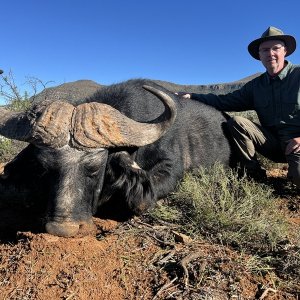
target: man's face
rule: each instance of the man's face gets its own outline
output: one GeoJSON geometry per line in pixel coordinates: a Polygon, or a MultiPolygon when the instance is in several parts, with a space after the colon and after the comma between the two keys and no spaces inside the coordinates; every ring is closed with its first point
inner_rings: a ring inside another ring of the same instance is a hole
{"type": "Polygon", "coordinates": [[[264,42],[260,44],[259,49],[259,56],[262,63],[265,67],[270,75],[273,76],[277,74],[284,68],[284,64],[286,52],[286,48],[285,47],[284,42],[283,42],[279,40],[270,40],[264,42]]]}

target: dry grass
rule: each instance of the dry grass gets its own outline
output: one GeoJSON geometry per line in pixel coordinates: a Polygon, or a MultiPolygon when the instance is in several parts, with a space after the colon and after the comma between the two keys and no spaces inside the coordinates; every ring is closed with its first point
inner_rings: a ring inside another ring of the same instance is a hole
{"type": "MultiPolygon", "coordinates": [[[[165,201],[160,203],[150,215],[157,221],[170,222],[178,225],[177,230],[182,232],[198,240],[205,239],[216,245],[217,244],[235,249],[236,253],[240,253],[240,257],[235,259],[236,268],[242,268],[254,277],[269,278],[272,284],[268,284],[269,291],[284,289],[299,296],[300,288],[300,238],[299,225],[290,224],[287,211],[282,209],[282,198],[280,201],[271,185],[253,182],[245,177],[239,178],[237,174],[231,170],[226,170],[217,163],[213,168],[207,170],[202,169],[197,172],[187,174],[176,192],[165,201]]],[[[294,194],[293,187],[286,183],[286,193],[294,194]]],[[[196,278],[201,277],[203,283],[203,274],[198,274],[196,278]]],[[[234,269],[229,271],[234,273],[234,269]]]]}
{"type": "Polygon", "coordinates": [[[288,234],[288,223],[284,215],[280,210],[276,199],[273,194],[273,190],[266,185],[257,183],[244,177],[240,178],[233,170],[226,170],[219,164],[215,164],[215,166],[207,170],[201,168],[198,172],[186,174],[184,179],[178,189],[170,198],[166,206],[162,205],[153,212],[157,216],[165,220],[180,222],[186,232],[192,232],[197,235],[199,234],[213,241],[245,249],[249,248],[260,249],[273,249],[278,242],[285,240],[288,234]]]}

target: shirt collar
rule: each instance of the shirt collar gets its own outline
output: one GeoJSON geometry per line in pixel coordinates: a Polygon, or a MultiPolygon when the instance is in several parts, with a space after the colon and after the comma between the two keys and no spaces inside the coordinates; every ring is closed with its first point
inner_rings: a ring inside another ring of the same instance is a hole
{"type": "Polygon", "coordinates": [[[270,83],[274,80],[283,80],[285,78],[292,67],[292,66],[291,62],[287,61],[285,61],[286,65],[283,69],[277,76],[273,77],[272,77],[267,73],[269,72],[265,72],[266,78],[267,78],[267,82],[270,83]]]}

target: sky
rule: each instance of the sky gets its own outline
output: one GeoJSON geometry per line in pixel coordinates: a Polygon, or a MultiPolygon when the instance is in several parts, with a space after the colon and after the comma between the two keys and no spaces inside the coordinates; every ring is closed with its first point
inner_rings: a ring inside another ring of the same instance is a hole
{"type": "MultiPolygon", "coordinates": [[[[258,0],[245,1],[241,0],[203,0],[153,0],[149,1],[139,0],[0,0],[1,15],[0,68],[5,71],[2,76],[12,72],[15,82],[21,90],[31,91],[25,82],[31,77],[37,78],[49,87],[76,80],[87,79],[106,85],[134,78],[147,78],[172,82],[180,84],[203,84],[232,82],[265,70],[260,62],[252,58],[247,51],[248,43],[257,38],[270,26],[274,26],[293,36],[300,42],[300,1],[258,0]]],[[[300,63],[300,49],[287,58],[295,64],[300,63]]],[[[0,104],[6,101],[0,97],[0,104]]]]}

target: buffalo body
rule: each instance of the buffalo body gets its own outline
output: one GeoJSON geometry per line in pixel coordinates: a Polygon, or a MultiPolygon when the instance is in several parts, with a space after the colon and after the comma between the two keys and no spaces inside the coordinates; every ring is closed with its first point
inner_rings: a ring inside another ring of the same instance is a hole
{"type": "MultiPolygon", "coordinates": [[[[46,231],[55,235],[68,236],[74,236],[83,228],[92,227],[92,216],[109,207],[111,211],[141,214],[154,205],[157,199],[164,197],[174,190],[179,181],[183,178],[184,172],[201,167],[208,167],[218,161],[227,167],[235,163],[230,141],[226,131],[227,116],[213,108],[199,102],[184,99],[167,90],[151,80],[136,79],[102,88],[83,102],[90,103],[102,103],[107,104],[133,120],[147,124],[160,124],[167,117],[164,115],[165,107],[159,98],[145,90],[143,86],[153,87],[165,93],[175,102],[177,116],[171,127],[159,138],[149,144],[141,145],[116,144],[112,142],[106,147],[102,146],[96,147],[92,146],[93,138],[88,147],[76,147],[72,143],[61,144],[61,140],[66,138],[66,133],[59,138],[59,143],[52,146],[45,142],[41,145],[37,142],[31,143],[11,162],[6,166],[4,175],[1,181],[3,185],[13,183],[36,192],[44,200],[46,211],[45,215],[46,231]]],[[[129,133],[134,139],[137,129],[129,133]]]]}

